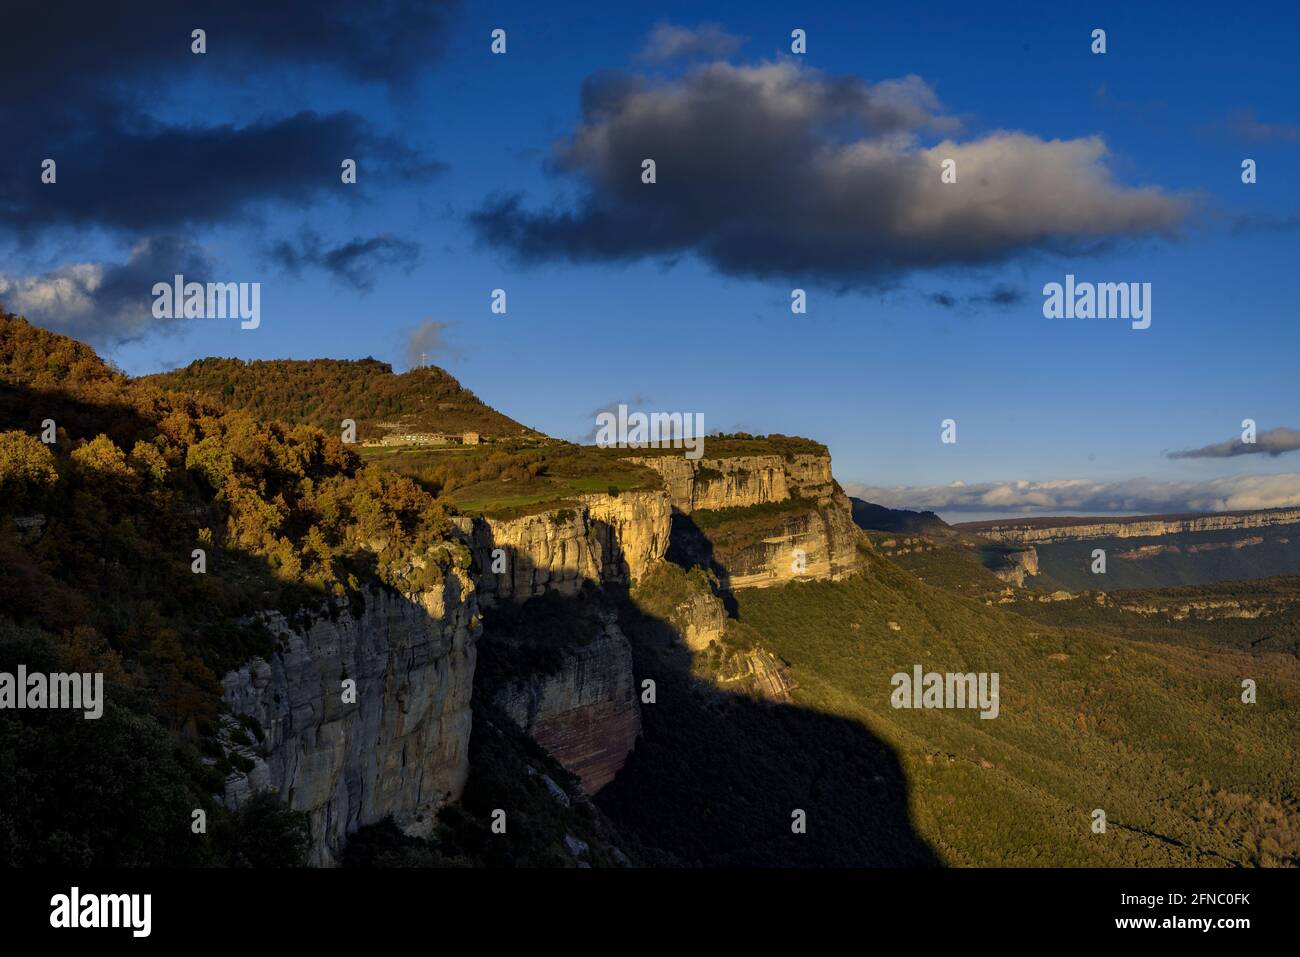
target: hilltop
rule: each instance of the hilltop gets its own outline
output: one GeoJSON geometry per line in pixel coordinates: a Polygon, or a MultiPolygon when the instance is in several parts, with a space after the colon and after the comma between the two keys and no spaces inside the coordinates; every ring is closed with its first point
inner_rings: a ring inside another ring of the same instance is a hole
{"type": "Polygon", "coordinates": [[[902,509],[893,509],[852,497],[852,514],[855,523],[864,530],[924,535],[934,537],[955,537],[954,529],[931,511],[917,511],[902,509]]]}
{"type": "Polygon", "coordinates": [[[387,435],[476,432],[485,438],[539,438],[539,434],[490,407],[441,368],[430,366],[395,375],[390,364],[371,358],[356,360],[243,360],[231,358],[205,358],[173,371],[144,377],[140,380],[166,390],[203,395],[220,401],[226,408],[246,411],[256,419],[303,423],[336,432],[345,418],[357,422],[357,442],[377,441],[387,435]]]}

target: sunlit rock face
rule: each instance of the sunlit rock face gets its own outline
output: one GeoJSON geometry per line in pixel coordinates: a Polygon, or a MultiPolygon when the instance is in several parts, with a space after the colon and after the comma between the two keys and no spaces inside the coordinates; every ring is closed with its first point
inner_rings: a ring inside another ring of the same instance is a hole
{"type": "Polygon", "coordinates": [[[1023,586],[1027,577],[1037,576],[1040,572],[1036,548],[1028,547],[1009,550],[1000,554],[992,562],[990,567],[996,577],[1017,586],[1023,586]]]}
{"type": "Polygon", "coordinates": [[[488,604],[497,600],[521,601],[550,592],[565,595],[576,595],[586,583],[630,583],[665,555],[670,527],[670,506],[665,492],[658,490],[586,495],[574,504],[512,519],[461,517],[455,520],[475,556],[479,568],[478,589],[481,601],[488,604]]]}
{"type": "Polygon", "coordinates": [[[830,457],[821,455],[797,454],[788,458],[778,455],[737,456],[733,458],[688,460],[681,456],[649,456],[629,460],[653,469],[662,477],[673,508],[688,514],[698,509],[720,509],[752,506],[783,501],[793,497],[817,500],[828,497],[834,492],[830,457]]]}
{"type": "Polygon", "coordinates": [[[731,589],[775,586],[798,580],[838,580],[854,572],[859,567],[858,544],[862,536],[852,520],[847,496],[836,495],[824,505],[787,515],[774,516],[769,525],[750,541],[733,546],[723,545],[714,551],[726,573],[720,576],[721,586],[731,589]]]}
{"type": "Polygon", "coordinates": [[[660,473],[677,517],[671,557],[684,565],[699,564],[716,572],[723,588],[767,587],[797,580],[839,579],[859,567],[858,546],[865,541],[852,520],[851,503],[834,482],[830,456],[813,454],[789,455],[758,455],[691,461],[675,456],[659,456],[634,459],[660,473]],[[697,531],[688,517],[695,512],[744,509],[797,501],[806,502],[808,506],[763,516],[756,512],[745,533],[697,531]]]}

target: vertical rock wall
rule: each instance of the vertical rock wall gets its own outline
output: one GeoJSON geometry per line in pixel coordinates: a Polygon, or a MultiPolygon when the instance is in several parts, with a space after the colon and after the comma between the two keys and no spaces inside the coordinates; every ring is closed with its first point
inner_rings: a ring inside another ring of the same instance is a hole
{"type": "Polygon", "coordinates": [[[226,800],[234,808],[257,790],[271,789],[292,809],[306,812],[310,822],[311,864],[331,864],[349,832],[392,815],[398,824],[414,834],[430,829],[436,809],[460,796],[468,773],[468,745],[471,726],[470,705],[479,623],[473,584],[467,573],[457,570],[447,573],[440,589],[406,596],[378,588],[368,592],[361,613],[342,610],[333,618],[323,615],[298,632],[278,613],[267,614],[267,623],[280,639],[280,649],[268,660],[257,658],[223,677],[224,697],[233,714],[252,716],[265,734],[263,742],[233,748],[254,766],[227,779],[226,800]],[[343,679],[356,681],[355,704],[343,701],[343,679]]]}

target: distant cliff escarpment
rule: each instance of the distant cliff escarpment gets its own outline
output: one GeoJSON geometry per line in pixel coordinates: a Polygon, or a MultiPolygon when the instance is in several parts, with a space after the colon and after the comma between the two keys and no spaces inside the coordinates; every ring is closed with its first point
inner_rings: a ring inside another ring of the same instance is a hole
{"type": "Polygon", "coordinates": [[[953,527],[959,530],[977,534],[993,541],[1020,544],[1034,544],[1095,538],[1141,538],[1183,533],[1251,529],[1300,523],[1300,508],[1282,508],[1266,510],[1166,516],[1140,516],[1102,521],[1092,518],[1075,519],[1067,518],[958,524],[953,527]]]}

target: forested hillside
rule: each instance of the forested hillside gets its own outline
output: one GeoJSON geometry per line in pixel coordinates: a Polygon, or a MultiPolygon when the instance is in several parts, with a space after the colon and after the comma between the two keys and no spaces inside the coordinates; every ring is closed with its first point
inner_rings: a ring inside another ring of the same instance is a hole
{"type": "Polygon", "coordinates": [[[279,419],[291,423],[306,423],[337,433],[344,418],[356,421],[358,442],[377,438],[388,432],[477,432],[489,437],[521,437],[536,434],[485,404],[443,369],[429,366],[394,375],[391,365],[371,358],[359,360],[258,360],[249,362],[228,358],[205,358],[173,371],[146,377],[141,381],[166,389],[218,398],[229,409],[246,411],[259,420],[279,419]]]}
{"type": "MultiPolygon", "coordinates": [[[[129,379],[104,364],[88,347],[5,314],[0,321],[0,668],[101,671],[112,688],[103,720],[85,721],[64,711],[0,713],[0,775],[9,783],[0,799],[0,861],[12,864],[58,861],[96,865],[233,861],[242,853],[211,795],[220,792],[227,759],[213,741],[220,700],[216,678],[235,664],[268,650],[269,637],[245,618],[259,609],[314,606],[327,596],[355,599],[366,582],[440,573],[435,563],[416,573],[403,557],[441,542],[446,517],[434,499],[408,478],[365,464],[332,433],[306,426],[261,425],[247,413],[129,379]],[[190,833],[191,811],[205,808],[216,823],[202,840],[190,833]],[[196,548],[204,551],[205,573],[194,572],[196,548]]],[[[457,560],[450,545],[441,552],[446,563],[457,560]]]]}

